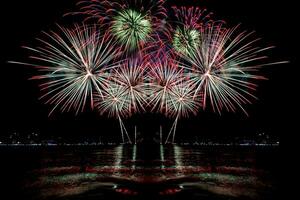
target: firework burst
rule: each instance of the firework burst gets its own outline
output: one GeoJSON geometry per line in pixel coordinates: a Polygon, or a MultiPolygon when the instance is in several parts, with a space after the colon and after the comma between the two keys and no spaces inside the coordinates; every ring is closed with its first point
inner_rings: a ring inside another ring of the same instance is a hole
{"type": "Polygon", "coordinates": [[[163,114],[167,117],[176,119],[175,120],[166,139],[166,144],[169,140],[169,136],[173,135],[172,143],[175,139],[177,123],[180,118],[188,117],[191,113],[196,114],[199,110],[201,106],[201,102],[202,98],[199,97],[194,94],[195,88],[194,84],[191,84],[189,78],[184,69],[179,67],[177,62],[171,57],[165,58],[167,57],[162,57],[163,59],[159,60],[155,63],[148,66],[149,88],[148,95],[149,103],[152,112],[156,110],[163,114]]]}
{"type": "Polygon", "coordinates": [[[211,15],[214,13],[209,12],[208,13],[206,9],[204,9],[197,7],[187,7],[183,6],[179,7],[173,6],[172,8],[175,14],[176,19],[177,17],[178,24],[180,24],[188,28],[195,29],[200,29],[207,25],[207,23],[211,22],[211,15]]]}
{"type": "Polygon", "coordinates": [[[177,27],[177,28],[175,31],[173,41],[173,46],[175,50],[176,51],[185,55],[186,55],[191,51],[193,51],[199,44],[200,46],[200,33],[198,30],[194,29],[190,29],[177,27]]]}
{"type": "Polygon", "coordinates": [[[122,11],[114,18],[114,21],[111,28],[113,33],[120,42],[122,44],[130,51],[136,50],[137,49],[141,49],[142,45],[146,43],[146,42],[149,37],[152,30],[151,19],[141,13],[138,12],[130,9],[122,11]]]}
{"type": "Polygon", "coordinates": [[[283,63],[287,62],[268,62],[265,52],[273,47],[262,48],[256,45],[259,39],[255,39],[252,32],[238,32],[239,25],[233,28],[224,28],[224,21],[211,21],[211,13],[198,7],[172,7],[172,10],[166,10],[164,6],[165,0],[83,0],[78,3],[81,11],[71,13],[82,15],[86,21],[93,22],[93,26],[76,26],[72,29],[59,27],[59,32],[44,33],[47,39],[38,39],[41,44],[38,48],[24,47],[32,53],[32,63],[11,62],[37,67],[39,74],[31,79],[41,81],[42,99],[53,107],[49,115],[59,108],[61,112],[75,110],[76,114],[88,107],[97,108],[101,115],[105,114],[119,120],[123,143],[125,143],[125,133],[130,144],[131,140],[122,120],[140,112],[159,112],[175,120],[166,140],[166,144],[172,134],[174,140],[178,120],[193,114],[197,114],[200,109],[209,107],[220,114],[224,110],[235,112],[238,108],[247,114],[243,106],[256,98],[253,94],[257,87],[256,80],[266,79],[258,74],[259,68],[263,66],[283,63]],[[169,19],[168,13],[174,13],[169,19]]]}
{"type": "Polygon", "coordinates": [[[201,9],[198,7],[175,7],[174,5],[173,10],[177,19],[176,27],[173,31],[172,42],[174,48],[176,52],[186,55],[191,51],[194,51],[196,47],[200,45],[201,39],[201,29],[206,26],[210,22],[210,18],[213,13],[207,13],[206,9],[201,9]]]}
{"type": "Polygon", "coordinates": [[[153,40],[153,36],[158,29],[161,25],[162,21],[166,16],[166,11],[163,5],[165,0],[115,0],[111,1],[105,0],[94,0],[92,1],[81,1],[79,4],[82,11],[78,13],[88,16],[87,19],[93,18],[97,20],[99,24],[111,30],[111,32],[127,52],[131,52],[141,50],[148,40],[153,40]]]}
{"type": "Polygon", "coordinates": [[[46,100],[46,103],[54,106],[50,114],[56,109],[60,108],[61,111],[69,111],[73,108],[77,113],[84,110],[88,101],[89,101],[92,108],[94,104],[94,96],[93,94],[96,90],[101,96],[103,93],[103,86],[106,82],[109,75],[106,71],[119,65],[114,61],[118,54],[118,50],[108,35],[100,36],[96,31],[95,27],[80,26],[76,25],[74,29],[59,27],[61,32],[57,33],[56,32],[44,33],[48,39],[40,40],[43,46],[36,48],[24,47],[34,53],[32,57],[35,64],[19,63],[36,67],[41,74],[31,78],[44,82],[40,86],[44,93],[40,98],[46,100]]]}
{"type": "Polygon", "coordinates": [[[194,86],[189,84],[190,83],[185,80],[181,80],[178,84],[174,84],[171,89],[170,96],[171,97],[167,99],[166,105],[167,104],[169,109],[166,113],[166,116],[178,119],[183,118],[187,118],[191,114],[192,114],[196,115],[198,112],[201,105],[200,101],[201,101],[200,95],[195,98],[194,93],[194,86]]]}
{"type": "Polygon", "coordinates": [[[152,108],[151,110],[153,111],[157,109],[160,112],[164,113],[168,112],[169,108],[168,107],[168,103],[167,103],[171,97],[172,90],[173,86],[181,82],[182,79],[184,79],[183,72],[183,70],[179,68],[178,67],[174,62],[173,60],[169,58],[168,60],[160,60],[156,63],[151,64],[151,66],[149,66],[149,70],[148,74],[149,78],[149,106],[150,104],[152,108]]]}
{"type": "Polygon", "coordinates": [[[126,118],[130,116],[131,114],[130,109],[131,103],[126,97],[126,91],[124,90],[124,86],[117,84],[113,81],[106,85],[107,86],[105,90],[106,91],[103,97],[102,96],[98,96],[96,100],[96,106],[101,115],[107,114],[110,118],[111,117],[115,118],[119,120],[119,122],[121,133],[123,143],[125,143],[125,139],[124,135],[126,134],[126,135],[130,144],[132,142],[123,122],[122,118],[126,118]]]}
{"type": "Polygon", "coordinates": [[[235,112],[237,107],[244,111],[247,114],[242,104],[251,103],[250,99],[256,98],[252,93],[255,91],[257,86],[254,82],[254,80],[266,79],[264,77],[256,74],[256,73],[261,66],[273,64],[276,63],[265,63],[266,56],[260,54],[273,47],[260,48],[253,45],[259,40],[257,39],[251,40],[253,33],[254,32],[248,33],[246,31],[236,34],[238,26],[229,29],[221,27],[223,25],[211,25],[201,30],[201,45],[198,45],[196,49],[184,57],[187,64],[182,64],[183,68],[190,70],[190,81],[195,85],[195,95],[203,92],[203,108],[205,108],[209,102],[215,112],[221,113],[222,109],[235,112]]]}
{"type": "Polygon", "coordinates": [[[115,82],[116,84],[121,85],[119,86],[123,88],[123,97],[129,102],[128,111],[130,113],[134,113],[142,111],[145,111],[145,105],[147,105],[147,96],[146,92],[145,71],[144,61],[140,59],[128,59],[127,61],[123,62],[121,66],[113,71],[112,74],[112,78],[115,82]]]}
{"type": "Polygon", "coordinates": [[[110,73],[110,82],[106,86],[106,93],[103,98],[99,98],[97,102],[97,107],[101,114],[108,113],[108,116],[116,118],[119,120],[122,138],[124,144],[124,133],[126,133],[129,143],[131,143],[131,140],[122,119],[129,117],[133,114],[141,111],[145,111],[144,105],[148,105],[147,104],[144,75],[144,67],[142,59],[133,59],[133,58],[122,62],[118,68],[113,69],[110,73]]]}
{"type": "Polygon", "coordinates": [[[194,86],[189,83],[186,80],[182,80],[177,84],[172,85],[172,86],[170,94],[170,98],[168,98],[166,103],[168,108],[166,115],[169,117],[175,118],[175,120],[172,126],[165,142],[166,144],[169,140],[169,138],[173,133],[172,142],[174,144],[176,131],[178,120],[181,118],[185,118],[189,117],[190,114],[196,115],[198,112],[201,106],[201,101],[203,99],[199,97],[201,96],[195,98],[194,91],[194,86]]]}

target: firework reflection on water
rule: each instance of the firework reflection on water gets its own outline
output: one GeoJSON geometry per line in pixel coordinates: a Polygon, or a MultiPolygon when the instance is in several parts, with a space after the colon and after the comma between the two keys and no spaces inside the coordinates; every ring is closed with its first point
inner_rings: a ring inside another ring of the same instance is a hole
{"type": "MultiPolygon", "coordinates": [[[[276,194],[278,187],[278,181],[276,177],[276,161],[275,156],[277,151],[276,147],[267,147],[271,149],[259,147],[217,147],[213,149],[209,147],[195,147],[171,145],[167,146],[159,145],[151,147],[151,151],[145,151],[139,144],[134,146],[100,147],[84,147],[75,152],[66,148],[55,148],[45,151],[34,150],[34,162],[28,167],[24,167],[26,176],[19,182],[23,183],[22,190],[30,199],[58,199],[63,198],[78,199],[92,196],[96,198],[108,196],[114,196],[144,198],[152,197],[163,198],[174,195],[180,199],[187,196],[191,199],[196,199],[200,196],[206,199],[220,199],[224,198],[237,199],[245,198],[250,199],[273,198],[276,194]]],[[[21,161],[32,158],[32,153],[22,156],[21,161]]]]}

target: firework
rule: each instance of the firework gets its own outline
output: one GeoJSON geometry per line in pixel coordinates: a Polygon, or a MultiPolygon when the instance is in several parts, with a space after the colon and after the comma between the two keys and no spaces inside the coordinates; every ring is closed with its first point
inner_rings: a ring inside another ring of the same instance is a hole
{"type": "Polygon", "coordinates": [[[143,62],[139,59],[128,59],[120,64],[118,68],[111,70],[110,75],[110,81],[107,85],[105,89],[106,93],[103,98],[100,98],[97,102],[97,107],[101,114],[108,113],[108,116],[116,118],[119,120],[122,138],[124,144],[124,132],[125,132],[130,143],[131,141],[122,119],[129,117],[133,114],[145,110],[143,106],[147,104],[144,76],[144,66],[143,62]]]}
{"type": "Polygon", "coordinates": [[[153,39],[152,37],[161,25],[162,21],[166,16],[166,11],[163,5],[165,0],[115,0],[111,1],[105,0],[95,0],[93,1],[83,1],[79,3],[81,10],[79,13],[88,16],[87,19],[93,18],[96,19],[99,24],[100,25],[108,28],[115,37],[124,48],[128,52],[130,52],[142,49],[146,42],[153,39]]]}
{"type": "Polygon", "coordinates": [[[200,29],[207,25],[211,20],[211,15],[214,13],[209,12],[208,13],[206,9],[202,9],[198,7],[184,7],[186,6],[179,7],[173,6],[172,8],[175,14],[176,19],[177,17],[178,24],[182,24],[184,26],[188,28],[195,29],[200,29]]]}
{"type": "Polygon", "coordinates": [[[146,77],[145,76],[146,71],[145,73],[144,61],[140,59],[128,59],[127,61],[123,62],[121,66],[113,71],[112,74],[112,78],[115,82],[116,84],[121,85],[119,86],[123,88],[123,97],[129,102],[128,111],[130,113],[134,113],[142,111],[145,111],[145,105],[147,105],[146,83],[145,81],[146,77]]]}
{"type": "Polygon", "coordinates": [[[103,97],[99,95],[97,99],[96,97],[96,106],[101,115],[106,114],[110,117],[116,118],[120,121],[119,122],[121,133],[123,143],[125,143],[125,139],[124,135],[125,133],[127,137],[130,144],[132,142],[123,122],[122,118],[126,118],[130,116],[131,115],[130,110],[130,106],[131,102],[126,98],[126,91],[125,91],[123,86],[112,81],[108,83],[106,88],[105,91],[106,91],[103,97]]]}
{"type": "Polygon", "coordinates": [[[256,98],[254,92],[257,87],[256,80],[266,79],[258,74],[259,68],[266,65],[280,64],[285,62],[269,63],[264,53],[273,47],[262,48],[256,45],[259,39],[255,39],[252,32],[238,32],[239,26],[225,29],[223,21],[211,21],[211,13],[198,7],[174,7],[168,11],[164,8],[165,0],[83,0],[78,3],[81,11],[73,13],[82,15],[87,22],[96,22],[94,26],[76,25],[73,29],[60,27],[58,32],[45,33],[46,39],[39,39],[41,46],[36,48],[24,47],[32,52],[32,63],[11,62],[37,67],[39,74],[31,79],[41,81],[42,99],[53,107],[49,115],[59,108],[62,112],[75,110],[76,114],[88,107],[97,108],[101,115],[105,115],[118,119],[120,126],[123,143],[125,143],[125,133],[130,144],[130,137],[122,120],[140,112],[159,112],[175,120],[166,139],[167,144],[171,135],[174,141],[178,120],[187,117],[192,114],[196,115],[200,109],[209,107],[220,114],[224,110],[235,112],[238,108],[247,114],[243,106],[256,98]],[[173,13],[173,17],[168,18],[166,13],[173,13]]]}
{"type": "Polygon", "coordinates": [[[157,110],[166,116],[172,118],[176,118],[167,137],[166,142],[167,143],[172,133],[173,137],[172,141],[174,142],[175,138],[177,123],[180,118],[188,117],[191,113],[195,114],[198,112],[201,105],[200,103],[202,98],[195,96],[194,92],[195,88],[194,84],[191,84],[187,73],[181,68],[177,64],[175,60],[171,57],[169,57],[165,60],[166,57],[162,57],[163,59],[157,61],[157,64],[153,63],[149,66],[149,70],[148,74],[149,78],[149,89],[148,93],[149,97],[149,104],[151,107],[152,112],[157,110]]]}
{"type": "Polygon", "coordinates": [[[172,98],[171,95],[173,86],[181,82],[182,79],[184,79],[183,72],[183,70],[177,67],[177,66],[172,59],[167,59],[169,60],[160,60],[156,63],[154,63],[150,66],[149,67],[149,74],[148,72],[149,80],[149,104],[152,108],[151,111],[153,111],[157,109],[160,112],[164,113],[168,112],[169,108],[168,107],[168,99],[172,98]]]}
{"type": "Polygon", "coordinates": [[[149,35],[152,31],[152,27],[150,19],[146,16],[136,11],[129,9],[130,10],[125,10],[119,13],[114,19],[114,21],[112,25],[112,32],[120,42],[122,44],[128,49],[132,51],[136,49],[141,49],[141,45],[143,45],[149,37],[149,35]]]}
{"type": "Polygon", "coordinates": [[[166,115],[169,117],[175,118],[175,120],[172,126],[165,142],[166,143],[167,143],[171,134],[173,133],[172,142],[174,144],[176,131],[178,120],[181,118],[185,118],[189,117],[190,113],[195,115],[198,113],[199,109],[201,106],[201,102],[202,98],[199,97],[201,96],[195,98],[194,91],[194,86],[190,84],[186,80],[182,80],[178,83],[173,85],[172,86],[170,94],[170,98],[168,98],[166,103],[168,108],[166,115]]]}
{"type": "Polygon", "coordinates": [[[177,27],[177,28],[175,31],[173,41],[173,46],[175,50],[176,51],[185,55],[186,55],[191,51],[193,51],[196,47],[200,45],[200,33],[198,30],[194,29],[190,29],[177,27]]]}
{"type": "Polygon", "coordinates": [[[196,49],[187,55],[183,56],[188,64],[182,64],[181,66],[186,69],[190,70],[189,76],[191,81],[195,87],[195,95],[203,92],[203,108],[205,108],[209,102],[215,112],[221,113],[222,109],[235,112],[237,107],[241,109],[246,113],[243,104],[250,103],[250,98],[256,98],[251,92],[255,91],[257,86],[254,82],[254,80],[266,79],[264,77],[256,74],[259,67],[266,65],[275,64],[273,63],[266,63],[264,62],[267,57],[260,54],[273,47],[260,48],[253,45],[259,40],[257,39],[251,40],[252,33],[243,32],[236,34],[238,26],[229,29],[221,27],[223,25],[212,25],[202,29],[201,36],[201,45],[198,45],[196,49]]]}
{"type": "Polygon", "coordinates": [[[44,33],[48,39],[38,40],[42,43],[41,47],[36,48],[24,47],[34,53],[32,57],[34,64],[22,63],[26,65],[35,66],[38,70],[40,74],[31,78],[44,82],[40,86],[44,93],[40,99],[45,99],[47,104],[54,105],[50,114],[56,109],[60,108],[61,111],[69,111],[72,109],[76,110],[76,115],[79,111],[83,111],[89,101],[92,108],[94,104],[94,96],[93,94],[96,90],[101,96],[103,93],[103,84],[106,83],[109,74],[105,71],[116,67],[119,64],[113,60],[119,55],[118,50],[108,35],[101,36],[97,33],[95,27],[80,26],[76,25],[74,29],[70,29],[59,27],[60,33],[53,32],[44,33]]]}
{"type": "Polygon", "coordinates": [[[186,80],[182,80],[177,84],[172,85],[171,91],[170,94],[170,98],[168,98],[166,103],[168,106],[168,111],[166,112],[166,116],[178,119],[183,118],[187,118],[191,114],[192,114],[196,115],[198,112],[201,104],[200,103],[200,99],[201,101],[200,95],[195,98],[194,93],[194,86],[189,84],[186,80]]]}
{"type": "Polygon", "coordinates": [[[179,53],[186,55],[191,51],[194,51],[196,47],[200,45],[201,39],[201,29],[206,26],[210,21],[210,17],[212,13],[207,13],[206,9],[201,9],[198,7],[173,7],[173,10],[177,19],[177,23],[176,27],[173,31],[172,43],[175,50],[179,53]]]}

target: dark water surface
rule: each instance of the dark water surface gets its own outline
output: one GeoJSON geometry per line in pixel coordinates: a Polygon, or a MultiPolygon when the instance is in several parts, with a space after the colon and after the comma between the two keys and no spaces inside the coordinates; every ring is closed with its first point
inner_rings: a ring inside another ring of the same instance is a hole
{"type": "Polygon", "coordinates": [[[186,146],[176,146],[144,145],[130,146],[85,147],[0,147],[1,163],[1,200],[14,198],[25,199],[54,199],[82,199],[86,200],[93,199],[192,199],[206,200],[265,199],[271,200],[277,199],[279,194],[279,175],[278,159],[279,151],[278,147],[222,147],[208,146],[204,147],[186,146]]]}

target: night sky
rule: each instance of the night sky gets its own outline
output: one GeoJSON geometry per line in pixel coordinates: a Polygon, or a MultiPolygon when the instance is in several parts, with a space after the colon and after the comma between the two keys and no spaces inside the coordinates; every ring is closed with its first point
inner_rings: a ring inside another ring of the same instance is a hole
{"type": "MultiPolygon", "coordinates": [[[[284,133],[278,131],[287,126],[292,107],[293,91],[292,87],[294,79],[291,78],[296,71],[294,63],[296,44],[295,22],[296,15],[293,9],[292,0],[282,1],[270,1],[254,0],[248,1],[226,0],[200,0],[196,1],[186,0],[168,1],[168,5],[198,5],[206,8],[214,13],[214,19],[224,19],[230,27],[240,23],[243,30],[256,31],[256,35],[263,38],[261,45],[273,45],[277,47],[270,55],[273,61],[290,60],[290,64],[265,67],[261,72],[271,80],[258,82],[260,86],[256,94],[259,100],[245,107],[249,114],[248,118],[242,111],[235,113],[229,113],[223,112],[221,116],[209,110],[199,112],[199,116],[184,120],[178,122],[178,137],[185,137],[189,135],[210,135],[218,137],[226,137],[234,135],[252,135],[263,132],[273,135],[280,136],[284,133]]],[[[45,0],[41,1],[31,0],[25,1],[7,1],[1,3],[1,108],[1,136],[9,134],[16,131],[22,133],[37,131],[46,136],[55,135],[69,136],[84,135],[114,135],[119,139],[119,128],[117,120],[100,117],[96,112],[88,111],[76,116],[72,113],[61,113],[57,112],[49,118],[48,115],[51,107],[38,100],[40,94],[37,82],[28,80],[35,72],[34,68],[12,64],[7,64],[8,60],[27,61],[28,52],[20,47],[24,45],[30,46],[36,43],[35,38],[41,36],[41,32],[56,28],[55,23],[70,26],[70,21],[80,23],[80,18],[62,18],[63,14],[75,9],[76,0],[45,0]]],[[[136,116],[131,119],[125,121],[125,124],[132,133],[134,123],[138,125],[139,131],[157,131],[160,123],[164,124],[165,129],[169,129],[172,122],[159,115],[152,114],[136,116]]]]}

